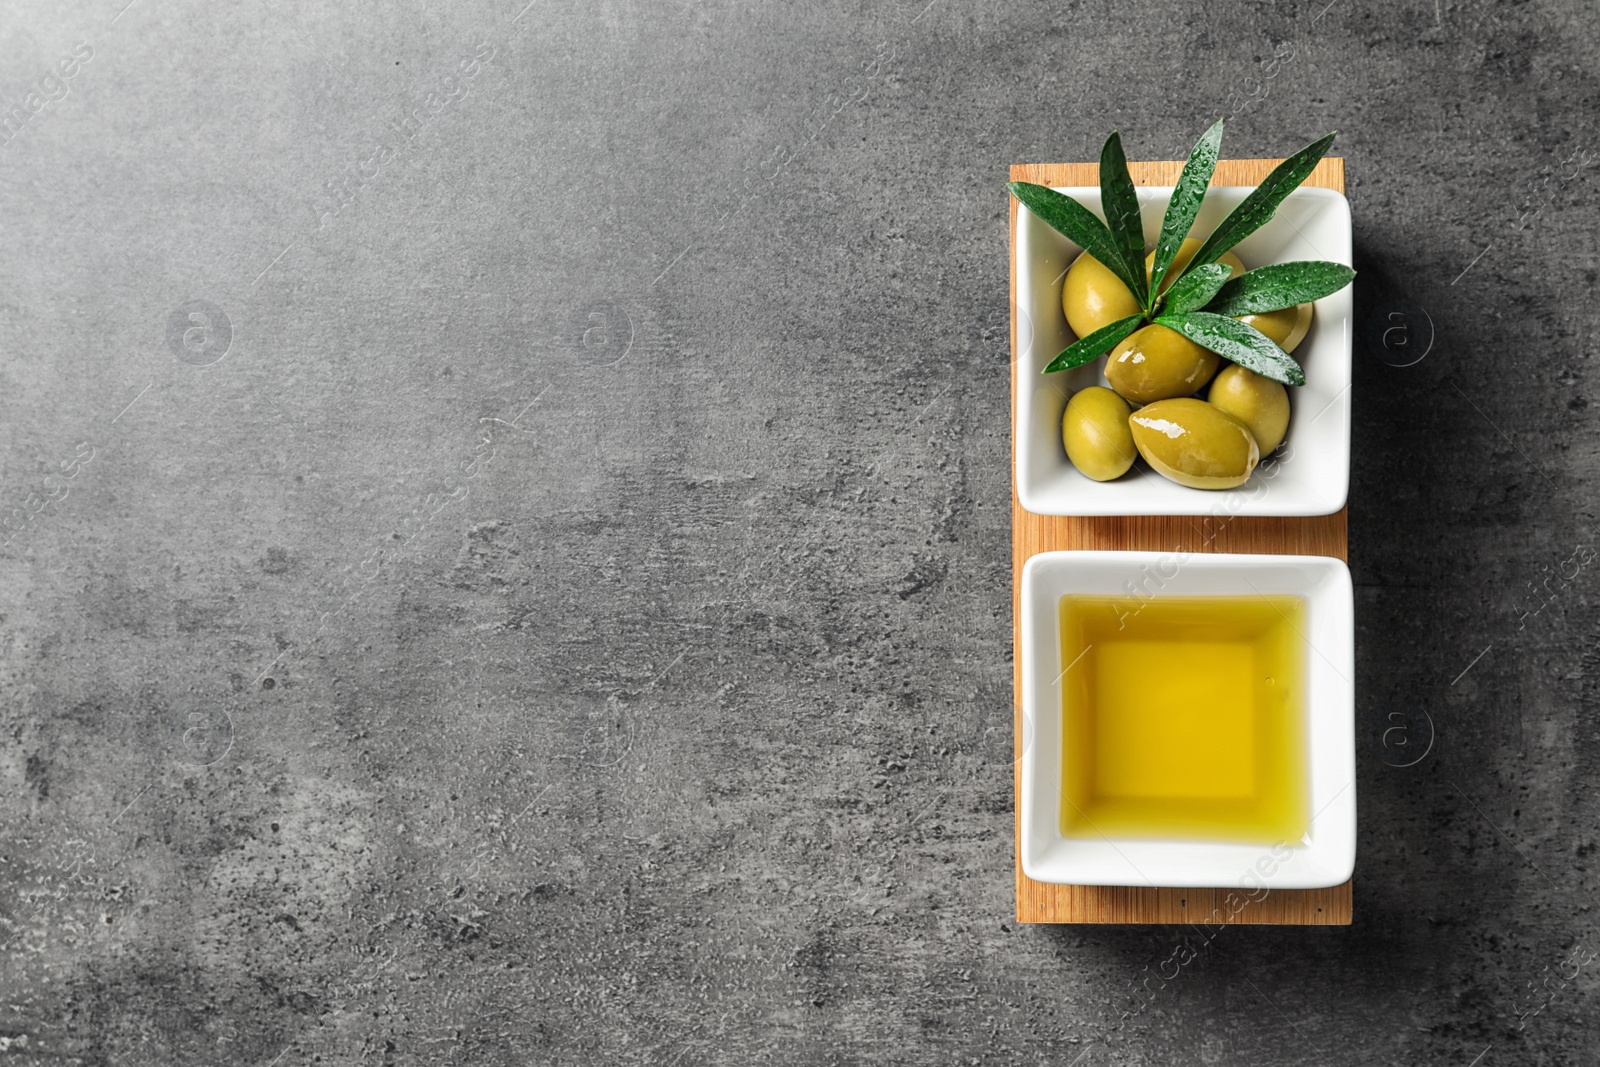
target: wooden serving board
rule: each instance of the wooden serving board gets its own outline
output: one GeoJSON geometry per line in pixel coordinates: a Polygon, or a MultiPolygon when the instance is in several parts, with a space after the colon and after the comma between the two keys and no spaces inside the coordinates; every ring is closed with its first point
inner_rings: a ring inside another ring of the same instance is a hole
{"type": "MultiPolygon", "coordinates": [[[[1035,553],[1066,549],[1091,549],[1330,555],[1347,561],[1347,509],[1323,518],[1236,517],[1224,522],[1178,517],[1048,517],[1023,510],[1015,493],[1016,393],[1019,356],[1015,314],[1012,325],[1013,520],[1013,601],[1014,647],[1020,648],[1019,616],[1021,567],[1035,553]]],[[[1348,925],[1352,917],[1352,882],[1324,890],[1273,890],[1257,902],[1246,901],[1238,889],[1160,889],[1133,887],[1070,886],[1038,882],[1027,878],[1016,863],[1017,922],[1025,923],[1218,923],[1348,925]]],[[[1011,168],[1010,179],[1052,186],[1097,186],[1097,164],[1020,164],[1011,168]]],[[[1280,159],[1221,160],[1213,175],[1212,185],[1257,186],[1280,159]]],[[[1174,185],[1183,165],[1181,161],[1129,163],[1136,185],[1174,185]]],[[[1020,813],[1021,705],[1021,658],[1016,655],[1014,686],[1015,811],[1020,813]]],[[[1304,184],[1344,191],[1344,160],[1325,157],[1304,184]]],[[[1010,198],[1010,235],[1012,251],[1011,300],[1015,309],[1018,283],[1015,255],[1018,202],[1010,198]]]]}

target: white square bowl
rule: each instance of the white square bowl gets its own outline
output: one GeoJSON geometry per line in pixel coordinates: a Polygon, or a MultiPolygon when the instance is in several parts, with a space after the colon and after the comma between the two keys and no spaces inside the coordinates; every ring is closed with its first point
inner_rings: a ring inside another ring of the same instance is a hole
{"type": "MultiPolygon", "coordinates": [[[[1075,339],[1061,307],[1062,277],[1081,249],[1019,204],[1015,245],[1017,374],[1016,487],[1022,508],[1043,515],[1200,515],[1214,512],[1217,493],[1180,486],[1139,464],[1122,479],[1101,484],[1080,474],[1065,456],[1060,422],[1070,394],[1090,385],[1105,384],[1103,359],[1073,370],[1045,375],[1042,368],[1075,339]]],[[[1348,287],[1315,303],[1312,330],[1293,354],[1305,370],[1307,384],[1289,391],[1292,412],[1288,436],[1271,463],[1264,460],[1251,480],[1231,494],[1230,515],[1310,516],[1336,513],[1346,502],[1349,478],[1353,292],[1348,287]]],[[[1335,190],[1302,187],[1289,194],[1270,221],[1233,249],[1249,268],[1280,262],[1321,259],[1352,266],[1352,226],[1348,200],[1335,190]]],[[[1252,190],[1247,187],[1211,186],[1191,234],[1203,238],[1252,190]]],[[[1172,192],[1171,187],[1139,188],[1147,247],[1152,247],[1172,192]]],[[[1058,189],[1101,216],[1099,188],[1067,187],[1058,189]]]]}
{"type": "Polygon", "coordinates": [[[1353,872],[1356,836],[1353,594],[1348,568],[1337,558],[1314,556],[1091,551],[1055,551],[1033,555],[1023,567],[1020,611],[1023,735],[1020,794],[1020,862],[1025,875],[1039,882],[1102,886],[1320,888],[1343,884],[1353,872]],[[1067,594],[1128,597],[1131,607],[1150,597],[1242,595],[1293,595],[1306,601],[1305,713],[1312,819],[1305,839],[1274,846],[1110,837],[1088,839],[1063,837],[1059,815],[1064,760],[1062,675],[1073,664],[1062,664],[1059,604],[1067,594]]]}

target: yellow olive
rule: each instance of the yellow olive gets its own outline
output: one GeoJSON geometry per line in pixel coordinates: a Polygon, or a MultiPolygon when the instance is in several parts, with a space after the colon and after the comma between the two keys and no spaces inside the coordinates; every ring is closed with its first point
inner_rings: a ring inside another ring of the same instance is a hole
{"type": "Polygon", "coordinates": [[[1285,436],[1290,416],[1290,407],[1285,386],[1235,364],[1230,364],[1214,377],[1207,399],[1214,406],[1244,423],[1255,437],[1261,456],[1267,456],[1274,452],[1285,436]]]}
{"type": "Polygon", "coordinates": [[[1130,415],[1131,432],[1138,451],[1157,472],[1182,485],[1202,489],[1230,489],[1246,482],[1261,456],[1256,441],[1244,423],[1204,401],[1191,398],[1174,398],[1151,403],[1130,415]]]}
{"type": "MultiPolygon", "coordinates": [[[[1160,291],[1164,292],[1188,264],[1203,242],[1197,238],[1186,238],[1180,247],[1163,279],[1160,291]]],[[[1231,271],[1230,277],[1236,277],[1243,273],[1245,269],[1241,260],[1231,251],[1226,251],[1215,261],[1229,266],[1231,271]]],[[[1146,268],[1147,278],[1153,274],[1153,268],[1155,252],[1151,251],[1146,258],[1146,268]]]]}
{"type": "Polygon", "coordinates": [[[1240,320],[1252,326],[1275,342],[1287,352],[1292,352],[1301,342],[1308,332],[1312,319],[1313,305],[1308,302],[1277,311],[1241,316],[1240,320]]]}
{"type": "Polygon", "coordinates": [[[1123,475],[1132,465],[1137,455],[1128,420],[1131,410],[1127,402],[1111,390],[1098,386],[1083,388],[1072,396],[1065,409],[1062,425],[1063,442],[1069,459],[1080,472],[1095,481],[1110,481],[1123,475]]]}
{"type": "Polygon", "coordinates": [[[1105,375],[1112,388],[1125,399],[1135,404],[1143,404],[1169,398],[1191,395],[1203,388],[1217,371],[1220,361],[1218,356],[1166,326],[1151,324],[1137,330],[1117,345],[1108,356],[1105,375]]]}
{"type": "MultiPolygon", "coordinates": [[[[1084,251],[1071,265],[1063,282],[1062,305],[1069,326],[1077,337],[1081,338],[1116,321],[1139,313],[1141,309],[1131,292],[1111,270],[1084,251]]],[[[1197,237],[1184,240],[1160,288],[1164,292],[1203,243],[1197,237]]],[[[1230,250],[1217,259],[1230,267],[1234,277],[1245,271],[1242,262],[1230,250]]],[[[1147,279],[1153,274],[1154,250],[1146,256],[1145,266],[1147,279]]]]}
{"type": "Polygon", "coordinates": [[[1077,337],[1082,338],[1118,320],[1140,313],[1141,309],[1133,295],[1119,278],[1098,260],[1084,252],[1071,265],[1063,283],[1062,297],[1063,309],[1069,326],[1077,337]]]}

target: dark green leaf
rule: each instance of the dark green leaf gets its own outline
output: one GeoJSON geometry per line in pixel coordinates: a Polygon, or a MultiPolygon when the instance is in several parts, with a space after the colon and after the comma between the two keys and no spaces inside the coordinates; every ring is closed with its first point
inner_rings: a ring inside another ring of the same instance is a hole
{"type": "Polygon", "coordinates": [[[1215,353],[1256,373],[1285,385],[1298,386],[1305,384],[1304,372],[1298,363],[1269,338],[1251,326],[1232,318],[1207,312],[1189,312],[1158,317],[1155,322],[1176,331],[1215,353]]]}
{"type": "Polygon", "coordinates": [[[1224,122],[1219,119],[1196,143],[1181,173],[1166,211],[1157,244],[1149,284],[1151,293],[1159,293],[1161,285],[1176,254],[1193,225],[1219,157],[1224,122]]]}
{"type": "Polygon", "coordinates": [[[1117,321],[1094,332],[1065,349],[1046,366],[1043,373],[1052,373],[1082,365],[1096,359],[1133,332],[1143,320],[1143,315],[1135,315],[1117,321]]]}
{"type": "Polygon", "coordinates": [[[1213,263],[1186,271],[1169,289],[1165,297],[1164,314],[1174,314],[1197,310],[1205,306],[1228,281],[1232,270],[1226,265],[1213,263]]]}
{"type": "Polygon", "coordinates": [[[1007,189],[1025,206],[1047,224],[1077,244],[1116,275],[1132,293],[1137,294],[1144,283],[1142,267],[1136,275],[1128,271],[1116,243],[1103,221],[1074,199],[1045,186],[1023,182],[1010,182],[1007,189]]]}
{"type": "Polygon", "coordinates": [[[1232,317],[1276,311],[1319,299],[1343,288],[1354,278],[1356,272],[1340,264],[1321,261],[1300,261],[1267,265],[1247,272],[1223,285],[1206,311],[1232,317]]]}
{"type": "Polygon", "coordinates": [[[1138,284],[1131,289],[1141,307],[1149,308],[1149,301],[1144,268],[1144,238],[1137,192],[1130,176],[1118,133],[1112,132],[1105,143],[1100,157],[1099,174],[1103,208],[1109,230],[1127,271],[1138,284]]]}
{"type": "Polygon", "coordinates": [[[1191,261],[1191,266],[1212,262],[1270,220],[1279,204],[1307,178],[1331,145],[1336,135],[1332,132],[1286,159],[1263,180],[1208,237],[1191,261]]]}

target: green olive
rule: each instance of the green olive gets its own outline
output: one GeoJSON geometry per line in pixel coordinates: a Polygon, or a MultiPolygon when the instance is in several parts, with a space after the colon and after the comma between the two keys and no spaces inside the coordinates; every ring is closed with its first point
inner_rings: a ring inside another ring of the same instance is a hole
{"type": "Polygon", "coordinates": [[[1182,485],[1202,489],[1230,489],[1246,482],[1261,456],[1256,441],[1244,423],[1204,401],[1191,398],[1175,398],[1155,402],[1134,412],[1129,418],[1132,436],[1138,451],[1157,472],[1182,485]]]}
{"type": "Polygon", "coordinates": [[[1119,278],[1098,260],[1084,252],[1071,265],[1063,282],[1062,297],[1063,309],[1069,326],[1077,337],[1082,338],[1116,321],[1140,313],[1141,309],[1133,295],[1119,278]]]}
{"type": "Polygon", "coordinates": [[[1238,365],[1229,364],[1213,380],[1208,395],[1209,403],[1244,423],[1255,437],[1261,456],[1268,456],[1275,451],[1285,436],[1290,416],[1290,406],[1284,386],[1238,365]]]}
{"type": "MultiPolygon", "coordinates": [[[[1069,326],[1077,337],[1081,338],[1120,319],[1139,314],[1141,309],[1131,292],[1112,271],[1085,251],[1080,254],[1070,267],[1063,282],[1062,305],[1069,326]]],[[[1184,241],[1165,277],[1161,288],[1163,292],[1188,263],[1202,243],[1198,238],[1191,238],[1184,241]]],[[[1230,250],[1217,259],[1230,267],[1235,277],[1244,271],[1243,263],[1230,250]]],[[[1153,272],[1154,255],[1153,251],[1146,256],[1147,280],[1153,272]]]]}
{"type": "Polygon", "coordinates": [[[1109,354],[1105,370],[1107,381],[1118,394],[1134,404],[1143,404],[1170,398],[1191,395],[1203,388],[1216,372],[1220,363],[1218,356],[1166,326],[1152,324],[1141,328],[1119,343],[1109,354]]]}
{"type": "Polygon", "coordinates": [[[1241,316],[1239,320],[1252,326],[1271,339],[1287,352],[1292,352],[1307,335],[1312,319],[1313,305],[1308,302],[1277,311],[1241,316]]]}
{"type": "MultiPolygon", "coordinates": [[[[1183,241],[1163,279],[1160,291],[1164,293],[1183,271],[1203,243],[1197,238],[1188,238],[1183,241]]],[[[1231,271],[1230,277],[1237,277],[1245,271],[1242,261],[1230,250],[1217,257],[1216,262],[1229,266],[1231,271]]],[[[1147,278],[1153,275],[1154,250],[1146,256],[1146,268],[1147,278]]]]}
{"type": "Polygon", "coordinates": [[[1132,465],[1137,455],[1128,420],[1131,410],[1126,401],[1111,390],[1093,385],[1076,392],[1067,404],[1062,421],[1063,442],[1069,459],[1082,474],[1096,481],[1109,481],[1122,476],[1132,465]]]}

